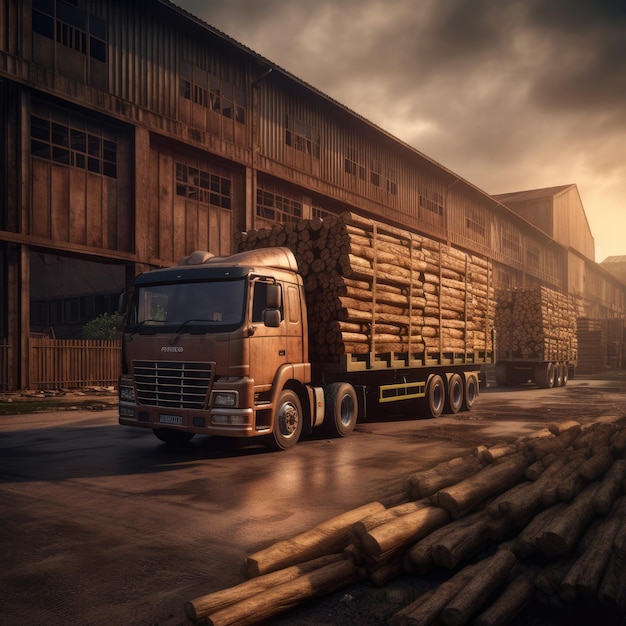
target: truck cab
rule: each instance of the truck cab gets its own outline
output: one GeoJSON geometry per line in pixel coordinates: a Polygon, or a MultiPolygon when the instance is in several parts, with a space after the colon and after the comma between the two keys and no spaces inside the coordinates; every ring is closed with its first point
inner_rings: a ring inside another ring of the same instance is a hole
{"type": "Polygon", "coordinates": [[[226,258],[214,257],[207,253],[193,253],[177,266],[140,274],[126,299],[123,333],[123,363],[119,389],[119,422],[123,425],[150,428],[158,438],[168,443],[188,442],[196,433],[237,437],[262,437],[272,448],[285,449],[296,443],[303,429],[310,430],[315,419],[309,408],[311,369],[308,359],[307,319],[303,287],[294,256],[287,248],[273,248],[237,254],[226,258]]]}

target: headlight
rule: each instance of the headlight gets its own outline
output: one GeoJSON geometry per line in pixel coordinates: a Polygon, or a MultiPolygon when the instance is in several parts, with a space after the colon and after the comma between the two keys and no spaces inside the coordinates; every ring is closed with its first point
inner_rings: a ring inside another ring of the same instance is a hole
{"type": "Polygon", "coordinates": [[[213,406],[218,407],[236,407],[238,398],[238,393],[233,391],[213,391],[212,402],[213,406]]]}
{"type": "Polygon", "coordinates": [[[130,387],[120,387],[120,400],[124,401],[135,402],[135,395],[134,388],[130,387]]]}

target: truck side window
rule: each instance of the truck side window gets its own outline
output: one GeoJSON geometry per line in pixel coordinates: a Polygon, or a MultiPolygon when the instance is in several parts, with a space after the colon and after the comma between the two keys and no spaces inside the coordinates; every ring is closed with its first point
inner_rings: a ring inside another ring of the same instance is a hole
{"type": "MultiPolygon", "coordinates": [[[[256,282],[254,286],[253,306],[252,317],[252,322],[263,323],[263,312],[267,307],[267,287],[268,283],[264,282],[256,282]]],[[[284,314],[281,304],[281,319],[284,319],[284,314]]]]}

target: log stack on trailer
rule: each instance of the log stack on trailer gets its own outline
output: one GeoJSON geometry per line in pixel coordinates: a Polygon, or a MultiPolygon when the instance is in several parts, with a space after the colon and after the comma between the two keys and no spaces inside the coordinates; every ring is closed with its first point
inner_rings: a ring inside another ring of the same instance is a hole
{"type": "Polygon", "coordinates": [[[345,211],[341,215],[276,225],[271,228],[250,231],[239,235],[239,251],[264,247],[287,246],[296,257],[307,295],[311,361],[325,361],[343,355],[367,355],[387,353],[404,353],[422,360],[432,357],[438,360],[443,355],[479,356],[479,360],[487,360],[493,349],[491,321],[496,308],[491,265],[486,261],[420,235],[345,211]]]}
{"type": "Polygon", "coordinates": [[[576,365],[578,354],[578,349],[575,302],[571,297],[542,286],[524,288],[500,289],[496,291],[496,306],[495,325],[497,344],[496,382],[503,386],[518,384],[531,380],[540,386],[546,388],[565,385],[576,365]]]}

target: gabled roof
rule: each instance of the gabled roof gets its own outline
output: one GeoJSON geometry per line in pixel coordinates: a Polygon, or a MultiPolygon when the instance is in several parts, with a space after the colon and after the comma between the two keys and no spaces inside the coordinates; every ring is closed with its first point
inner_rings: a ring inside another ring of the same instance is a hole
{"type": "Polygon", "coordinates": [[[506,204],[506,202],[513,202],[537,200],[547,198],[552,198],[564,192],[576,187],[575,183],[574,184],[564,185],[538,189],[498,194],[492,196],[495,198],[506,204]]]}
{"type": "Polygon", "coordinates": [[[614,256],[610,256],[605,259],[602,262],[602,264],[607,264],[611,263],[618,264],[626,264],[626,255],[618,255],[614,256]]]}

